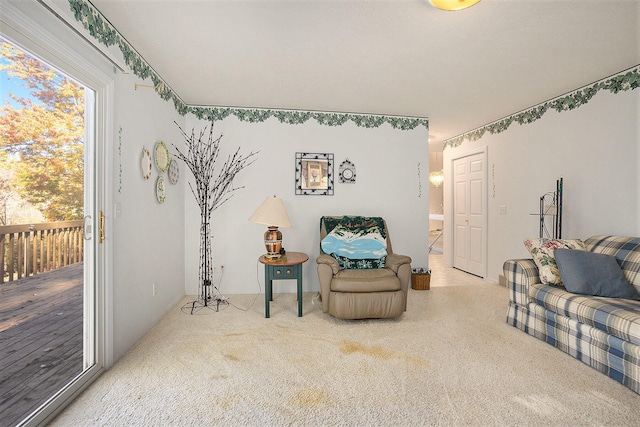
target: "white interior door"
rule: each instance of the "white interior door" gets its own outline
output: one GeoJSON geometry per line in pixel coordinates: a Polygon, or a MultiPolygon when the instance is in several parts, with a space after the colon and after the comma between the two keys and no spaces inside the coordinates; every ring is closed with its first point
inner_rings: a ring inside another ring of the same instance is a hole
{"type": "Polygon", "coordinates": [[[454,218],[453,234],[454,240],[453,250],[454,256],[454,267],[461,269],[466,271],[468,262],[468,243],[469,215],[468,196],[469,192],[468,185],[468,162],[466,158],[461,159],[455,159],[453,167],[453,174],[454,186],[453,184],[454,218]]]}
{"type": "Polygon", "coordinates": [[[453,223],[453,250],[454,256],[453,263],[454,267],[478,276],[484,277],[486,273],[486,168],[485,153],[480,153],[453,160],[453,210],[454,214],[453,223]]]}

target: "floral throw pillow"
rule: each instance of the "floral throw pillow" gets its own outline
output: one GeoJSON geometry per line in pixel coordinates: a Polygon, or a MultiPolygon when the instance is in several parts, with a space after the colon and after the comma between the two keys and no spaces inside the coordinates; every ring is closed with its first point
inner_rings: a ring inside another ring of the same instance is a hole
{"type": "Polygon", "coordinates": [[[541,238],[529,238],[524,240],[524,245],[530,253],[539,271],[541,283],[551,285],[562,286],[562,282],[557,264],[554,255],[554,251],[559,248],[568,249],[586,250],[586,244],[579,239],[572,240],[568,240],[541,238]]]}
{"type": "Polygon", "coordinates": [[[378,259],[351,259],[332,253],[331,256],[338,261],[340,270],[349,269],[374,269],[385,268],[386,256],[378,259]]]}

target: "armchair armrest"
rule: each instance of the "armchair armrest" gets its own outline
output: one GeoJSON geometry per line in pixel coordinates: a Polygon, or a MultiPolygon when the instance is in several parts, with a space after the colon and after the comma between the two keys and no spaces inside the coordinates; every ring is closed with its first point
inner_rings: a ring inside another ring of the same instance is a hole
{"type": "Polygon", "coordinates": [[[538,268],[532,259],[513,259],[505,261],[503,265],[503,270],[507,285],[510,291],[510,300],[518,305],[525,306],[530,302],[529,295],[529,286],[536,283],[540,283],[538,268]]]}
{"type": "Polygon", "coordinates": [[[395,253],[391,253],[387,255],[385,263],[385,267],[391,269],[396,274],[398,274],[398,270],[402,265],[407,264],[411,264],[412,260],[409,256],[396,254],[395,253]]]}
{"type": "Polygon", "coordinates": [[[325,313],[329,311],[329,300],[330,286],[333,276],[334,275],[339,272],[339,265],[336,259],[327,254],[321,253],[316,259],[318,276],[319,280],[321,295],[322,309],[325,313]]]}
{"type": "Polygon", "coordinates": [[[408,256],[391,253],[386,256],[385,267],[391,269],[397,276],[400,281],[402,291],[405,295],[404,302],[404,312],[407,308],[407,301],[406,294],[407,294],[412,272],[411,265],[412,259],[408,256]]]}
{"type": "Polygon", "coordinates": [[[339,265],[337,260],[331,256],[327,254],[322,253],[316,258],[316,262],[319,266],[321,264],[325,264],[329,266],[334,274],[336,274],[340,271],[339,265]]]}

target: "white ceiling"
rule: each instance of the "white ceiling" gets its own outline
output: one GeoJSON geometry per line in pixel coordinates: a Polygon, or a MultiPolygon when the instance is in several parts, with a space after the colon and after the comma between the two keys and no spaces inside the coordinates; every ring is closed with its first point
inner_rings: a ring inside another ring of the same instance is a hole
{"type": "Polygon", "coordinates": [[[640,63],[640,0],[484,0],[469,9],[456,12],[441,11],[423,0],[353,0],[349,1],[291,0],[91,0],[94,5],[133,46],[187,104],[331,111],[429,117],[431,142],[439,142],[640,63]]]}

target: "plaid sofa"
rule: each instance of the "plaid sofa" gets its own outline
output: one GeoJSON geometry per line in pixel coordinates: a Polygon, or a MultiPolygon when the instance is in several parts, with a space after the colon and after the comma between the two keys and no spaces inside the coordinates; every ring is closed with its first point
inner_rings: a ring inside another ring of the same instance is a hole
{"type": "MultiPolygon", "coordinates": [[[[541,284],[536,266],[532,259],[514,259],[505,261],[503,268],[510,294],[507,322],[529,334],[552,345],[605,374],[640,394],[640,302],[624,299],[586,296],[570,293],[562,287],[541,284]]],[[[640,238],[617,236],[593,236],[584,241],[589,251],[612,255],[616,258],[629,282],[640,292],[640,238]]]]}

